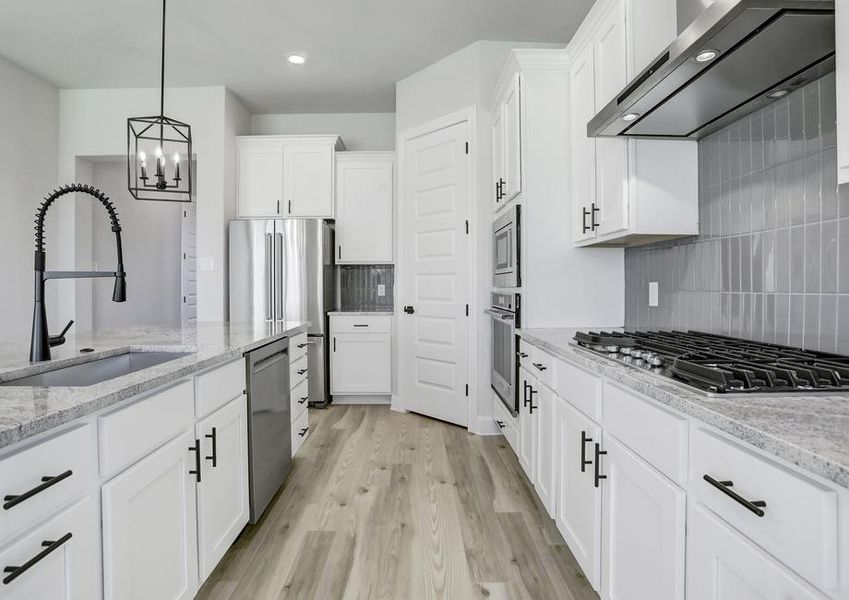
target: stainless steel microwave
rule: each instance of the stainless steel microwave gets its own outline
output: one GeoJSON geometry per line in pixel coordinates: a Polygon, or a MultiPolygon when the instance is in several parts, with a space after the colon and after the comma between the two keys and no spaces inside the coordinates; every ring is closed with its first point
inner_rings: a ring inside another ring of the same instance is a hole
{"type": "Polygon", "coordinates": [[[520,244],[521,240],[520,229],[520,206],[515,205],[493,222],[493,286],[499,288],[521,287],[520,263],[520,244]]]}

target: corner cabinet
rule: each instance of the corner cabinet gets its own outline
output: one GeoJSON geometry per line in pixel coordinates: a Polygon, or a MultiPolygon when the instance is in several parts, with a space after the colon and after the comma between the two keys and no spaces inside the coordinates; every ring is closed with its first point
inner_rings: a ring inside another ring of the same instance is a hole
{"type": "Polygon", "coordinates": [[[266,217],[311,217],[334,218],[334,166],[335,152],[345,148],[339,136],[300,136],[241,136],[237,138],[237,216],[241,218],[266,217]]]}
{"type": "Polygon", "coordinates": [[[637,6],[637,0],[603,0],[596,3],[568,48],[571,60],[570,79],[571,229],[572,240],[577,245],[629,246],[698,233],[698,154],[696,142],[595,138],[587,136],[587,122],[600,110],[676,36],[676,4],[674,0],[663,0],[637,6]]]}
{"type": "Polygon", "coordinates": [[[844,2],[835,2],[836,32],[835,42],[836,46],[837,124],[838,181],[841,184],[849,183],[849,6],[844,2]]]}
{"type": "Polygon", "coordinates": [[[336,264],[384,264],[393,262],[394,224],[395,152],[341,152],[336,155],[336,264]]]}

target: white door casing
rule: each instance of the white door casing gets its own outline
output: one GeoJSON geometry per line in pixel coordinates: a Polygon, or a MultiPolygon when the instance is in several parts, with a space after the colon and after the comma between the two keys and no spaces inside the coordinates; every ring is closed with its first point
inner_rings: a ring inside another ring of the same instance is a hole
{"type": "Polygon", "coordinates": [[[402,177],[399,206],[401,280],[403,305],[413,307],[414,314],[401,313],[399,319],[399,390],[403,404],[409,410],[463,426],[469,425],[468,383],[469,379],[469,319],[466,313],[470,294],[470,246],[466,228],[470,205],[471,169],[468,147],[471,131],[470,121],[466,119],[431,129],[403,140],[400,167],[402,177]]]}

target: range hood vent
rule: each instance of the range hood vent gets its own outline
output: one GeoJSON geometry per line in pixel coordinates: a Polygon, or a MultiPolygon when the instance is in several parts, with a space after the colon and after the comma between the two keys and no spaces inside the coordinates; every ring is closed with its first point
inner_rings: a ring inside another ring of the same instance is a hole
{"type": "Polygon", "coordinates": [[[590,137],[631,137],[677,139],[699,139],[737,120],[801,86],[835,69],[834,1],[813,0],[717,0],[699,17],[649,66],[591,120],[586,128],[590,137]]]}

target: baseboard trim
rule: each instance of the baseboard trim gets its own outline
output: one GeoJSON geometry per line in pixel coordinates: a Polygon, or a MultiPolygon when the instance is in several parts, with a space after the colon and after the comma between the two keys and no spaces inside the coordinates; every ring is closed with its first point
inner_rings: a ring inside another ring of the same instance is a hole
{"type": "Polygon", "coordinates": [[[474,422],[474,427],[470,427],[469,431],[477,435],[487,436],[492,435],[501,435],[501,432],[492,416],[483,416],[485,417],[478,416],[474,422]]]}
{"type": "Polygon", "coordinates": [[[390,396],[386,395],[333,395],[333,404],[340,405],[387,405],[391,403],[390,396]]]}
{"type": "Polygon", "coordinates": [[[408,412],[405,405],[401,401],[398,395],[391,395],[391,403],[390,410],[397,412],[404,413],[408,412]]]}

